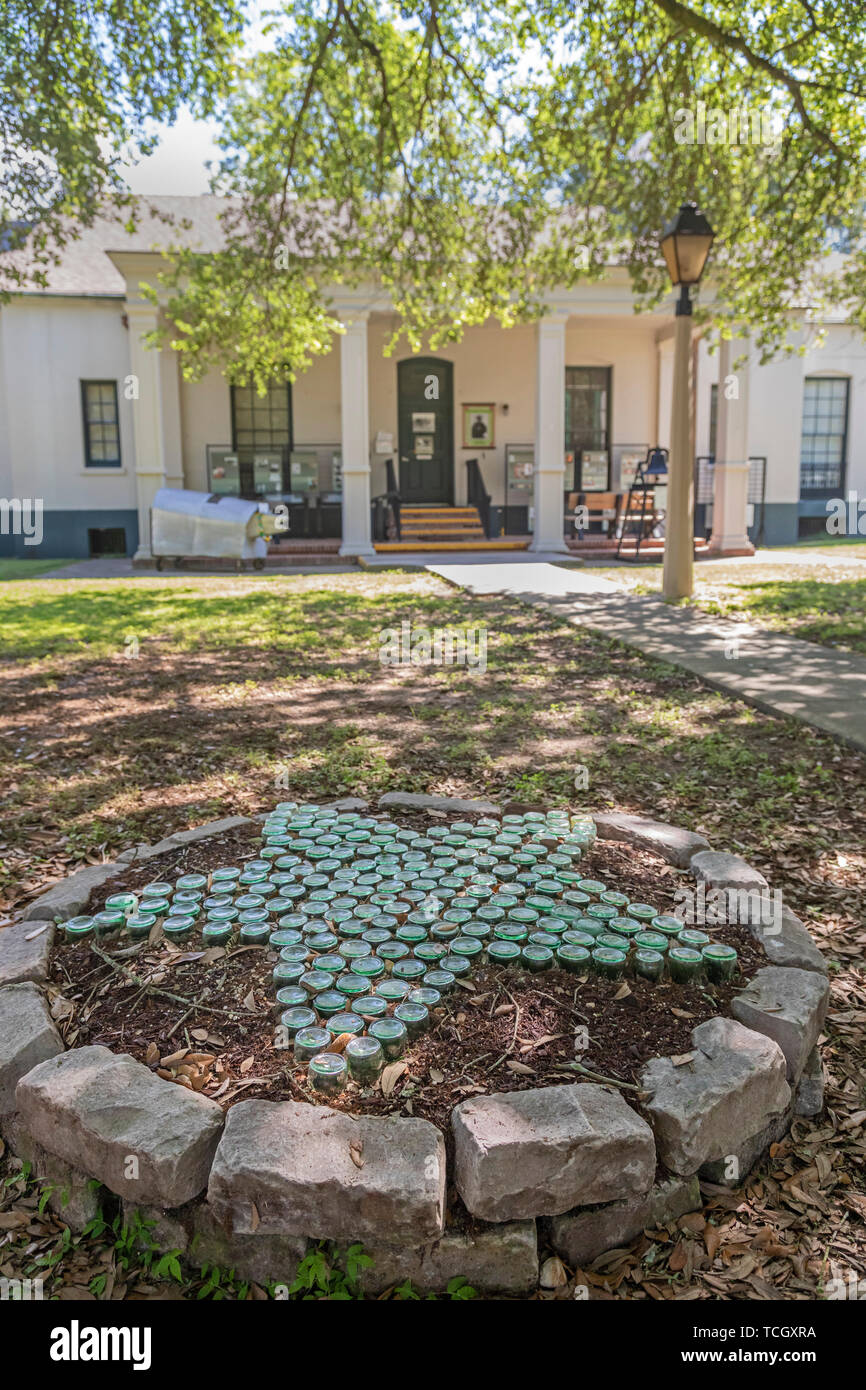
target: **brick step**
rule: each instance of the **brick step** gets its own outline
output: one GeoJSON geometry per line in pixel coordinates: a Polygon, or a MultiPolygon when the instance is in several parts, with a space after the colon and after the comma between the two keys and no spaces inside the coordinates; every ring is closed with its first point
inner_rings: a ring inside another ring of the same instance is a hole
{"type": "Polygon", "coordinates": [[[483,540],[465,540],[426,541],[401,541],[377,542],[374,547],[377,553],[410,552],[462,551],[467,552],[490,551],[506,551],[527,550],[530,540],[483,540]]]}

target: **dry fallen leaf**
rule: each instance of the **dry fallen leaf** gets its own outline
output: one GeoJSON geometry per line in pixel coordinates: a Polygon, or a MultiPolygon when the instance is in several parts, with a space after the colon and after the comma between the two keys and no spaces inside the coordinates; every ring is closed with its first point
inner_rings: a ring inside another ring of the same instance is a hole
{"type": "Polygon", "coordinates": [[[171,1054],[161,1058],[161,1063],[163,1067],[170,1067],[183,1060],[191,1049],[184,1047],[171,1054]]]}
{"type": "Polygon", "coordinates": [[[518,1061],[509,1060],[505,1065],[513,1072],[522,1075],[535,1075],[534,1069],[518,1061]]]}
{"type": "Polygon", "coordinates": [[[242,1062],[239,1069],[241,1074],[245,1075],[249,1072],[254,1064],[255,1058],[251,1055],[242,1062]]]}
{"type": "Polygon", "coordinates": [[[691,1052],[670,1057],[673,1066],[677,1067],[685,1065],[693,1061],[697,1054],[696,1050],[691,1052]]]}
{"type": "Polygon", "coordinates": [[[145,1055],[145,1061],[148,1066],[154,1066],[160,1059],[159,1049],[154,1042],[150,1042],[147,1047],[145,1055]]]}
{"type": "Polygon", "coordinates": [[[628,984],[624,982],[613,997],[614,1002],[629,996],[632,992],[628,984]]]}
{"type": "Polygon", "coordinates": [[[391,1095],[401,1077],[408,1072],[408,1064],[402,1061],[397,1061],[386,1066],[381,1075],[380,1082],[383,1095],[387,1097],[391,1095]]]}
{"type": "Polygon", "coordinates": [[[568,1283],[568,1273],[562,1261],[556,1256],[551,1256],[544,1261],[539,1274],[539,1284],[541,1288],[551,1290],[564,1285],[568,1283]]]}
{"type": "Polygon", "coordinates": [[[363,1141],[357,1140],[350,1143],[349,1150],[352,1161],[359,1169],[364,1166],[363,1151],[363,1141]]]}
{"type": "Polygon", "coordinates": [[[250,990],[243,1000],[243,1007],[252,1012],[257,1012],[257,1006],[255,998],[254,990],[250,988],[250,990]]]}
{"type": "Polygon", "coordinates": [[[208,1030],[205,1028],[196,1028],[191,1030],[190,1034],[196,1041],[205,1042],[208,1038],[208,1030]]]}

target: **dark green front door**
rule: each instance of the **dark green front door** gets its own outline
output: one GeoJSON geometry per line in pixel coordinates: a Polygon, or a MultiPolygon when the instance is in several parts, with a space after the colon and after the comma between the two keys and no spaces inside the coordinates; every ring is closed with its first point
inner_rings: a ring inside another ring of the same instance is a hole
{"type": "Polygon", "coordinates": [[[453,365],[447,361],[426,357],[403,360],[398,366],[399,491],[402,500],[408,502],[451,502],[453,485],[453,365]]]}

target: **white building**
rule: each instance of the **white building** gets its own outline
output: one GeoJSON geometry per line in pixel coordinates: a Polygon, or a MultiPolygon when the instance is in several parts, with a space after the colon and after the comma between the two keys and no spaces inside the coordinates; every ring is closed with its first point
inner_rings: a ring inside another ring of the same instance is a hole
{"type": "MultiPolygon", "coordinates": [[[[532,532],[535,549],[562,548],[568,494],[624,492],[630,460],[669,439],[674,297],[656,312],[636,315],[626,272],[614,268],[603,281],[551,296],[542,321],[505,330],[495,322],[467,331],[461,343],[422,357],[382,355],[396,319],[386,299],[372,289],[334,300],[348,331],[294,383],[276,383],[265,399],[231,385],[216,371],[194,384],[182,379],[175,352],[145,349],[141,336],[157,326],[159,312],[141,297],[140,282],[156,283],[160,252],[179,233],[158,220],[144,219],[134,236],[103,222],[72,244],[44,287],[17,294],[0,312],[0,499],[43,499],[43,555],[82,556],[112,550],[149,556],[149,504],[162,485],[206,491],[240,489],[297,497],[292,530],[310,536],[341,536],[344,554],[363,554],[371,549],[370,499],[387,491],[389,459],[403,503],[457,505],[467,502],[467,462],[476,458],[491,505],[491,534],[532,532]]],[[[788,542],[826,518],[826,500],[853,490],[866,495],[866,343],[843,322],[834,322],[824,346],[762,366],[753,361],[736,372],[735,398],[724,385],[744,345],[733,345],[722,359],[695,339],[694,452],[698,461],[718,454],[729,470],[716,469],[717,513],[724,497],[726,514],[713,517],[717,547],[730,549],[747,524],[768,543],[788,542]],[[766,460],[761,509],[761,462],[751,465],[753,509],[745,516],[745,461],[766,460]]],[[[197,244],[206,251],[219,245],[218,200],[207,197],[148,200],[190,221],[197,244]]],[[[8,524],[0,538],[0,554],[37,554],[8,524]]],[[[708,519],[702,502],[713,490],[700,466],[697,524],[708,519]]]]}

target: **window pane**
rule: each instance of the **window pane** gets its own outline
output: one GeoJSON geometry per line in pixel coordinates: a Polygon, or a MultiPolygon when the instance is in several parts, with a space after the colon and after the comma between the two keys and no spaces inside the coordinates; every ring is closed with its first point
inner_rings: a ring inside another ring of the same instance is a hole
{"type": "Polygon", "coordinates": [[[271,385],[263,397],[251,388],[232,388],[234,431],[233,447],[268,449],[279,446],[291,446],[291,433],[290,389],[286,383],[271,385]]]}
{"type": "Polygon", "coordinates": [[[98,464],[118,465],[120,461],[120,444],[116,382],[82,382],[82,398],[84,421],[85,449],[85,465],[98,464]]]}
{"type": "Polygon", "coordinates": [[[821,490],[828,491],[841,488],[845,469],[846,441],[849,383],[847,378],[806,378],[804,389],[801,446],[801,492],[821,490]]]}

